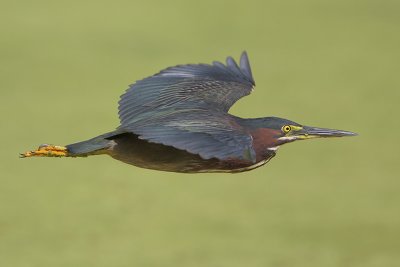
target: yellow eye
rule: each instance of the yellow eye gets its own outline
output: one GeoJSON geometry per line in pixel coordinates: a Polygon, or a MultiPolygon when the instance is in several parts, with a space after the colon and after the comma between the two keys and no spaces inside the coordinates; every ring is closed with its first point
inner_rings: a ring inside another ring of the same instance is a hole
{"type": "Polygon", "coordinates": [[[282,131],[285,133],[287,133],[291,131],[291,126],[290,125],[286,125],[282,127],[282,131]]]}

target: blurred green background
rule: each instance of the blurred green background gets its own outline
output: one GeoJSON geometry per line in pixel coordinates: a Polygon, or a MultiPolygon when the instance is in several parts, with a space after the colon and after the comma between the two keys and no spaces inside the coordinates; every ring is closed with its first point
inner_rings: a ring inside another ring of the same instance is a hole
{"type": "Polygon", "coordinates": [[[398,139],[399,133],[400,1],[357,1],[353,0],[323,1],[187,1],[164,1],[3,1],[0,13],[0,107],[2,126],[1,134],[0,213],[0,266],[175,266],[230,266],[353,266],[400,266],[400,192],[398,139]],[[238,102],[230,112],[244,117],[279,116],[309,125],[358,131],[359,137],[301,142],[284,146],[269,164],[253,171],[235,175],[221,174],[184,175],[139,169],[102,156],[79,159],[18,159],[18,153],[31,149],[42,143],[66,144],[86,139],[118,127],[117,101],[129,84],[171,65],[222,60],[230,54],[237,59],[244,48],[249,54],[257,87],[253,94],[238,102]]]}

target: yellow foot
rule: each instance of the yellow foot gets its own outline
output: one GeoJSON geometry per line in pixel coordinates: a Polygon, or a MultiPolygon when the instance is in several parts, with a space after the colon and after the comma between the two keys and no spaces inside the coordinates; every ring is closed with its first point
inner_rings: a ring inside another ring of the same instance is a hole
{"type": "Polygon", "coordinates": [[[38,156],[39,157],[64,157],[68,155],[68,152],[66,147],[61,146],[57,146],[45,144],[41,145],[40,145],[38,149],[33,151],[29,151],[27,152],[19,154],[21,158],[38,156]]]}

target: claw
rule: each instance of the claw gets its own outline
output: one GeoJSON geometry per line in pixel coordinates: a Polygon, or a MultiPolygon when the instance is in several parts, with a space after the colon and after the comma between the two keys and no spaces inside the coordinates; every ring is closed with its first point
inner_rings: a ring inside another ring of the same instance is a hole
{"type": "Polygon", "coordinates": [[[20,158],[31,157],[35,156],[44,157],[64,157],[68,155],[67,147],[59,146],[44,144],[43,144],[39,146],[37,150],[32,151],[28,151],[20,154],[20,158]]]}

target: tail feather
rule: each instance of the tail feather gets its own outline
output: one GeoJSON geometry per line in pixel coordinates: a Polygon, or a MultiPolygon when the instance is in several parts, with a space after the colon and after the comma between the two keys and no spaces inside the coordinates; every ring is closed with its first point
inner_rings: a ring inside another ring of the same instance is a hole
{"type": "Polygon", "coordinates": [[[93,138],[88,140],[72,144],[67,145],[66,147],[68,151],[68,156],[75,157],[84,157],[90,155],[106,153],[107,149],[111,147],[113,143],[113,142],[111,138],[119,134],[121,134],[115,131],[114,132],[110,132],[93,138]]]}

